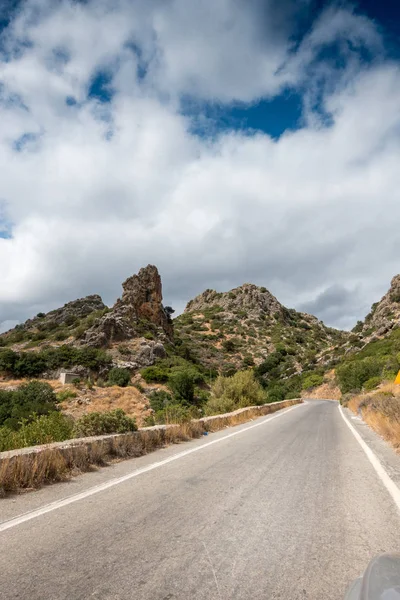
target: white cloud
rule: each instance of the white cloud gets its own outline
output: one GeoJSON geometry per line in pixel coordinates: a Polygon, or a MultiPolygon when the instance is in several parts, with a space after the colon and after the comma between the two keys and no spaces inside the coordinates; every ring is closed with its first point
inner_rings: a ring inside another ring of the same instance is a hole
{"type": "MultiPolygon", "coordinates": [[[[6,218],[14,223],[13,239],[0,239],[1,288],[0,293],[0,321],[17,319],[85,294],[100,292],[109,303],[120,293],[119,282],[148,262],[156,263],[162,272],[166,302],[181,308],[186,300],[206,287],[225,289],[249,280],[266,286],[289,306],[314,305],[332,323],[349,326],[366,311],[397,271],[400,174],[398,169],[400,112],[400,74],[398,64],[383,61],[367,66],[361,64],[353,47],[359,43],[379,53],[382,44],[373,23],[344,9],[324,13],[293,54],[288,28],[275,26],[279,16],[274,1],[261,13],[261,3],[226,0],[217,4],[204,1],[189,6],[182,1],[125,2],[51,3],[42,0],[26,4],[6,33],[8,60],[0,63],[0,120],[0,163],[3,168],[0,196],[6,207],[6,218]],[[225,132],[212,140],[193,136],[190,119],[178,113],[179,94],[223,101],[248,100],[276,93],[289,82],[317,91],[320,72],[309,73],[322,46],[335,40],[350,40],[353,48],[345,52],[348,68],[331,74],[336,86],[325,86],[321,105],[333,118],[331,127],[323,127],[319,111],[311,111],[312,101],[305,102],[305,127],[273,141],[268,135],[225,132]],[[109,67],[115,94],[109,106],[87,98],[88,83],[97,71],[109,67]],[[27,132],[38,136],[17,152],[13,144],[27,132]],[[67,106],[65,96],[75,96],[77,105],[67,106]],[[137,77],[137,68],[146,69],[146,76],[137,77]]],[[[295,14],[290,3],[287,16],[295,14]]]]}

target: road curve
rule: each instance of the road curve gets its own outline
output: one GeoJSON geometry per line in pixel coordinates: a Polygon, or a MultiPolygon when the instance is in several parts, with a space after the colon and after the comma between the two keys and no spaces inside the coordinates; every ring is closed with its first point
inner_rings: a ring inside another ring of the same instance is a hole
{"type": "Polygon", "coordinates": [[[257,420],[257,428],[247,424],[123,463],[79,478],[73,482],[46,488],[36,493],[0,501],[0,523],[73,494],[202,445],[202,450],[191,453],[104,490],[0,532],[0,598],[40,600],[129,599],[141,600],[214,599],[342,600],[346,585],[361,572],[375,553],[400,550],[400,513],[359,444],[340,415],[336,402],[311,401],[291,410],[257,420]],[[240,435],[225,437],[235,431],[241,431],[240,435]]]}

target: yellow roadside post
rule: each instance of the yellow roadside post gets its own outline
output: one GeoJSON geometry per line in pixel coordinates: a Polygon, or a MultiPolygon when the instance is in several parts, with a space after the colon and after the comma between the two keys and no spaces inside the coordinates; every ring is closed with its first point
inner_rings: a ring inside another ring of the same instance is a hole
{"type": "Polygon", "coordinates": [[[394,383],[400,385],[400,371],[399,371],[396,378],[394,383]]]}

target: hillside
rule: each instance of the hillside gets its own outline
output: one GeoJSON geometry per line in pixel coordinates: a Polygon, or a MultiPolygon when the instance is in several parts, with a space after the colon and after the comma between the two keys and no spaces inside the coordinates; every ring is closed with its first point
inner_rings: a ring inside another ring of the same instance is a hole
{"type": "Polygon", "coordinates": [[[346,342],[349,334],[327,327],[314,316],[284,307],[266,288],[249,284],[245,284],[224,294],[208,289],[188,303],[183,314],[174,320],[176,340],[187,348],[190,355],[209,369],[228,374],[242,368],[261,365],[272,357],[279,355],[280,369],[274,376],[288,377],[299,373],[304,369],[312,368],[319,363],[324,363],[332,358],[337,347],[346,342]]]}
{"type": "Polygon", "coordinates": [[[0,336],[0,346],[9,350],[6,361],[0,359],[0,369],[4,369],[4,362],[14,362],[18,366],[12,373],[16,377],[45,375],[49,377],[57,377],[61,369],[74,367],[79,375],[88,376],[91,371],[103,372],[113,366],[128,368],[133,371],[153,364],[158,357],[166,357],[165,344],[173,342],[173,327],[170,315],[163,307],[161,278],[156,267],[149,265],[122,283],[123,293],[112,308],[108,308],[103,302],[100,296],[94,295],[67,303],[61,308],[51,311],[47,314],[41,313],[5,333],[0,336]]]}
{"type": "Polygon", "coordinates": [[[359,321],[352,331],[358,333],[361,339],[365,342],[384,337],[392,330],[400,325],[400,275],[396,275],[392,280],[388,292],[384,295],[380,301],[373,304],[370,313],[365,317],[364,321],[359,321]]]}

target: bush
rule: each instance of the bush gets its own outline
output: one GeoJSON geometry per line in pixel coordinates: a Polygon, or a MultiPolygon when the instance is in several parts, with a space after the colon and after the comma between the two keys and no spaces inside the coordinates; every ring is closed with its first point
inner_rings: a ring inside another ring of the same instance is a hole
{"type": "Polygon", "coordinates": [[[230,363],[226,363],[222,368],[222,375],[225,377],[232,377],[237,371],[237,369],[235,365],[230,363]]]}
{"type": "Polygon", "coordinates": [[[322,375],[315,374],[311,374],[304,378],[302,385],[302,389],[305,390],[322,385],[324,379],[322,375]]]}
{"type": "Polygon", "coordinates": [[[272,386],[268,389],[268,402],[272,403],[281,401],[285,399],[285,390],[283,386],[284,385],[277,384],[272,386]]]}
{"type": "Polygon", "coordinates": [[[246,367],[250,367],[254,365],[254,358],[250,355],[248,355],[243,358],[243,365],[246,367]]]}
{"type": "Polygon", "coordinates": [[[60,402],[64,401],[70,398],[76,398],[78,394],[74,391],[69,389],[65,389],[63,390],[62,390],[56,394],[57,401],[60,402]]]}
{"type": "Polygon", "coordinates": [[[363,388],[363,389],[368,391],[371,390],[375,389],[381,382],[381,378],[380,376],[376,376],[369,379],[364,383],[363,388]]]}
{"type": "Polygon", "coordinates": [[[209,414],[216,414],[222,412],[230,412],[238,408],[263,404],[266,400],[266,395],[259,382],[255,379],[254,372],[250,370],[248,371],[241,371],[236,373],[231,377],[219,376],[212,387],[211,396],[206,405],[206,412],[209,414]]]}
{"type": "Polygon", "coordinates": [[[111,369],[108,375],[108,383],[111,385],[116,385],[122,387],[126,387],[130,383],[131,377],[130,373],[127,369],[115,367],[111,369]]]}
{"type": "Polygon", "coordinates": [[[162,424],[181,423],[188,422],[192,419],[200,416],[194,407],[187,407],[180,404],[171,404],[164,409],[156,412],[153,417],[155,424],[162,424]]]}
{"type": "Polygon", "coordinates": [[[336,369],[336,377],[342,393],[344,394],[351,391],[360,391],[364,383],[373,377],[379,376],[382,370],[382,364],[377,360],[371,357],[368,357],[362,360],[357,360],[343,364],[336,369]]]}
{"type": "Polygon", "coordinates": [[[69,337],[69,335],[66,331],[61,329],[55,333],[54,338],[57,341],[63,341],[69,337]]]}
{"type": "Polygon", "coordinates": [[[169,405],[173,404],[173,400],[171,394],[163,390],[159,390],[153,392],[149,397],[150,407],[156,412],[163,410],[169,405]]]}
{"type": "Polygon", "coordinates": [[[195,377],[192,371],[188,370],[178,370],[180,371],[171,372],[168,379],[168,385],[178,401],[183,402],[190,404],[194,403],[194,391],[195,377]]]}
{"type": "Polygon", "coordinates": [[[233,340],[229,339],[223,341],[222,345],[226,352],[234,352],[235,350],[235,344],[233,340]]]}
{"type": "Polygon", "coordinates": [[[111,358],[107,353],[102,350],[91,348],[77,348],[67,345],[63,345],[58,348],[54,348],[44,349],[40,352],[36,353],[32,352],[24,352],[18,353],[8,349],[0,350],[0,371],[16,377],[36,377],[45,371],[57,369],[62,367],[67,368],[77,365],[83,366],[89,369],[97,372],[102,369],[107,368],[111,365],[111,358]]]}
{"type": "Polygon", "coordinates": [[[8,427],[0,427],[0,451],[9,450],[66,440],[72,437],[73,424],[72,420],[59,412],[53,412],[48,415],[39,416],[35,415],[30,422],[24,420],[17,432],[8,427]]]}
{"type": "Polygon", "coordinates": [[[132,418],[128,417],[122,409],[117,409],[103,413],[93,412],[82,416],[75,424],[73,431],[73,437],[85,437],[117,433],[124,433],[137,430],[136,421],[132,418]]]}
{"type": "Polygon", "coordinates": [[[162,367],[156,366],[151,366],[145,368],[141,370],[141,375],[146,382],[149,383],[156,382],[160,383],[164,383],[168,381],[168,376],[169,374],[168,369],[162,367]]]}
{"type": "Polygon", "coordinates": [[[34,381],[22,385],[16,390],[12,391],[0,390],[0,426],[5,425],[13,429],[18,429],[22,420],[30,420],[35,416],[46,415],[57,409],[57,399],[53,390],[50,385],[44,382],[34,381]]]}

